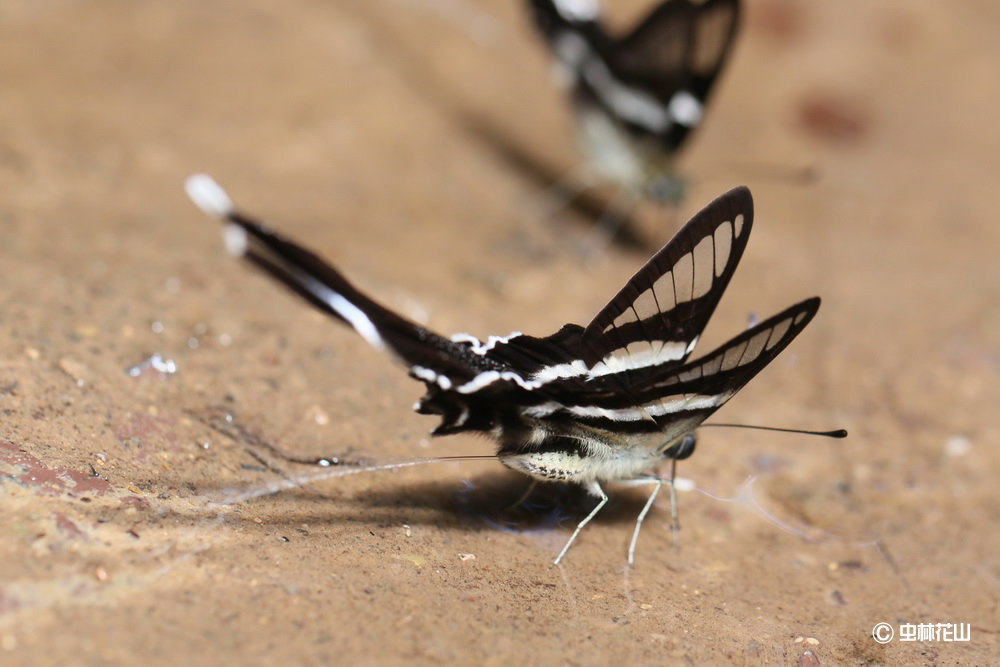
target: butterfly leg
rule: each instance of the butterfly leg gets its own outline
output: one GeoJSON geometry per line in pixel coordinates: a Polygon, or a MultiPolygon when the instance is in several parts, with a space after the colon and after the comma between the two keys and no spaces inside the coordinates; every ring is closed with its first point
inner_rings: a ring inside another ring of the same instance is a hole
{"type": "Polygon", "coordinates": [[[531,479],[530,483],[526,489],[517,500],[506,507],[505,510],[509,512],[522,505],[530,496],[539,483],[538,479],[531,479]]]}
{"type": "MultiPolygon", "coordinates": [[[[654,488],[643,508],[637,518],[633,534],[628,551],[628,564],[630,568],[634,565],[634,557],[635,549],[640,530],[645,519],[661,489],[664,481],[658,477],[652,477],[639,480],[635,482],[655,484],[654,488]]],[[[672,484],[670,489],[673,490],[672,484]]]]}
{"type": "Polygon", "coordinates": [[[677,461],[688,458],[694,451],[697,443],[697,439],[695,433],[688,433],[679,443],[674,445],[667,450],[666,454],[671,460],[671,473],[669,482],[670,486],[670,499],[672,526],[674,536],[675,546],[679,541],[678,537],[680,528],[676,488],[675,482],[676,476],[677,461]]]}
{"type": "Polygon", "coordinates": [[[585,257],[591,258],[597,256],[606,249],[635,211],[641,198],[641,193],[625,187],[621,187],[606,208],[597,222],[586,243],[583,253],[585,257]]]}
{"type": "Polygon", "coordinates": [[[552,564],[557,566],[561,561],[574,541],[583,528],[592,520],[608,501],[608,497],[599,484],[595,481],[590,483],[587,487],[588,492],[600,499],[598,503],[595,507],[578,525],[552,564]]]}
{"type": "Polygon", "coordinates": [[[540,195],[538,205],[540,216],[546,220],[567,207],[585,191],[598,183],[598,176],[588,164],[585,163],[571,169],[557,181],[548,187],[545,192],[540,195]]]}
{"type": "Polygon", "coordinates": [[[677,459],[672,459],[671,464],[670,489],[670,502],[671,512],[672,530],[674,537],[675,546],[679,545],[679,517],[676,488],[675,482],[676,476],[677,459]]]}

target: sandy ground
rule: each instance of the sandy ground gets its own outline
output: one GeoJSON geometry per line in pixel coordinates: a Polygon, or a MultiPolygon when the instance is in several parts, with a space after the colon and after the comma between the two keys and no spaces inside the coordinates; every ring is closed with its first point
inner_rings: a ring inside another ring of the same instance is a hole
{"type": "MultiPolygon", "coordinates": [[[[594,221],[573,211],[541,215],[543,184],[578,163],[561,97],[551,86],[547,59],[516,2],[463,0],[82,2],[73,0],[11,0],[0,5],[0,258],[4,303],[0,320],[0,662],[13,665],[123,663],[534,663],[988,663],[997,661],[1000,450],[994,408],[1000,359],[998,232],[1000,6],[994,1],[750,0],[740,43],[705,124],[682,160],[690,195],[677,214],[644,208],[635,223],[646,249],[615,247],[586,264],[577,253],[594,221]],[[527,482],[494,462],[430,467],[334,480],[232,505],[227,497],[310,469],[279,460],[269,446],[302,456],[337,454],[378,462],[414,456],[491,453],[491,445],[475,438],[426,439],[435,421],[409,412],[422,388],[348,329],[321,317],[222,254],[218,229],[187,202],[180,184],[191,171],[210,171],[246,207],[324,252],[369,292],[445,334],[550,333],[567,321],[586,322],[681,221],[723,190],[744,182],[756,193],[757,223],[746,255],[709,331],[706,347],[802,297],[822,294],[824,307],[803,336],[719,415],[726,421],[851,430],[844,441],[732,430],[706,430],[682,473],[710,494],[681,494],[683,528],[675,544],[664,499],[641,536],[635,570],[625,571],[625,551],[643,491],[622,489],[557,569],[548,564],[590,502],[570,494],[541,494],[526,512],[504,512],[527,482]],[[971,642],[874,642],[870,631],[876,623],[971,623],[971,642]],[[142,364],[154,354],[177,365],[173,375],[142,364]]],[[[615,17],[625,23],[647,3],[617,2],[615,17]]]]}

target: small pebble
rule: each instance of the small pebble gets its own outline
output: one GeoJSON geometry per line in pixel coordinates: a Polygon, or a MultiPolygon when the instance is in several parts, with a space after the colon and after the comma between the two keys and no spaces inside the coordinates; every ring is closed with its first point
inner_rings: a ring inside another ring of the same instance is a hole
{"type": "Polygon", "coordinates": [[[307,418],[312,420],[319,425],[324,426],[330,423],[330,417],[324,410],[317,405],[314,405],[307,409],[307,418]]]}
{"type": "Polygon", "coordinates": [[[818,658],[814,652],[810,650],[806,650],[800,657],[799,661],[799,665],[811,667],[816,666],[821,664],[818,658]]]}
{"type": "Polygon", "coordinates": [[[82,363],[70,358],[64,358],[59,361],[59,368],[67,375],[75,381],[78,387],[83,387],[91,377],[89,369],[82,363]]]}
{"type": "Polygon", "coordinates": [[[972,444],[969,438],[957,435],[948,439],[945,446],[945,450],[948,455],[954,457],[965,456],[971,449],[972,444]]]}
{"type": "Polygon", "coordinates": [[[75,332],[83,338],[93,338],[99,333],[99,329],[95,325],[89,324],[85,324],[76,327],[75,332]]]}

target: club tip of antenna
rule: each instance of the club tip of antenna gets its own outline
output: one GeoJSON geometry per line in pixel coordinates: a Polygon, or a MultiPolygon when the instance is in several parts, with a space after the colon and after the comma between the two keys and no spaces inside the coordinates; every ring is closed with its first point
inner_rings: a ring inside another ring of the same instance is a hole
{"type": "Polygon", "coordinates": [[[788,433],[795,433],[807,435],[812,435],[840,439],[848,437],[848,431],[845,429],[839,429],[827,431],[820,431],[789,428],[742,424],[720,423],[700,424],[701,427],[745,428],[746,429],[770,431],[788,433]]]}

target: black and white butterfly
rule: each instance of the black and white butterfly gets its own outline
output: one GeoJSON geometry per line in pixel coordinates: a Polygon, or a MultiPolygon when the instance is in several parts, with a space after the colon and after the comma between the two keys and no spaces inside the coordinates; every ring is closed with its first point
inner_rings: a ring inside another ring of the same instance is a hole
{"type": "Polygon", "coordinates": [[[549,45],[558,68],[558,79],[568,87],[580,145],[589,169],[584,178],[595,175],[619,185],[633,202],[645,195],[661,201],[676,202],[683,197],[683,182],[674,172],[674,156],[703,117],[710,92],[731,51],[739,19],[739,0],[665,0],[633,29],[621,37],[611,36],[602,23],[597,0],[527,0],[539,29],[549,45]]]}
{"type": "Polygon", "coordinates": [[[319,256],[271,231],[238,211],[224,191],[208,176],[200,175],[189,178],[186,188],[194,202],[206,212],[229,223],[225,237],[230,251],[250,261],[318,308],[352,326],[369,344],[393,353],[428,390],[415,406],[418,413],[440,415],[442,420],[432,435],[479,431],[498,442],[497,460],[539,481],[577,483],[601,501],[578,526],[554,562],[559,563],[582,528],[607,502],[604,483],[651,484],[654,488],[636,524],[628,555],[631,564],[640,526],[663,482],[655,470],[663,462],[686,458],[695,450],[694,430],[770,362],[803,330],[819,309],[820,299],[809,298],[750,328],[698,360],[688,360],[744,252],[754,219],[750,190],[741,186],[719,197],[691,219],[663,249],[656,253],[586,327],[570,323],[543,339],[519,333],[480,340],[465,333],[445,338],[408,320],[364,295],[319,256]]]}

